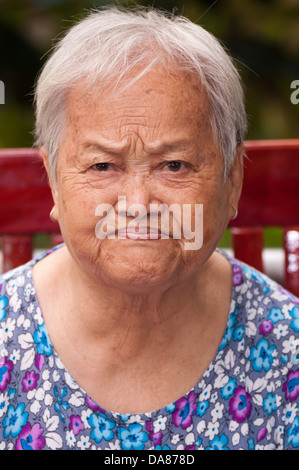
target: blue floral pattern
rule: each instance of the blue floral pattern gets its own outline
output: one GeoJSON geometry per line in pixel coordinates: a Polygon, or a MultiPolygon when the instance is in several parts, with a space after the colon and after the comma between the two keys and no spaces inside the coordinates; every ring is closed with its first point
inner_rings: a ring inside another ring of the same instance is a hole
{"type": "Polygon", "coordinates": [[[32,278],[32,267],[39,259],[50,254],[52,249],[38,258],[0,277],[0,450],[9,449],[26,450],[59,449],[158,450],[299,449],[299,300],[265,276],[239,261],[229,258],[233,272],[233,286],[230,313],[225,333],[214,359],[196,385],[183,397],[162,409],[143,414],[122,415],[105,410],[95,403],[76,383],[62,363],[50,341],[37,298],[32,278]]]}

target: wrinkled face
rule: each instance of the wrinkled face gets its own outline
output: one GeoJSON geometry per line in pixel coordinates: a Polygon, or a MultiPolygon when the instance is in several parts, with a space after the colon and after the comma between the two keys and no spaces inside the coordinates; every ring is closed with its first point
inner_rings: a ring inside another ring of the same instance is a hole
{"type": "Polygon", "coordinates": [[[145,289],[180,282],[202,267],[217,245],[234,211],[231,206],[237,206],[241,179],[241,166],[236,162],[227,181],[223,181],[223,161],[212,134],[209,105],[203,90],[194,78],[181,75],[169,76],[163,70],[155,69],[118,95],[105,92],[88,97],[83,87],[74,88],[68,96],[67,109],[67,127],[59,150],[56,187],[52,189],[55,205],[55,215],[58,219],[64,239],[70,252],[81,270],[93,279],[116,286],[127,286],[145,289]],[[177,221],[179,212],[169,212],[168,236],[164,234],[159,213],[162,204],[169,209],[174,203],[181,211],[181,219],[177,221]],[[183,220],[184,207],[190,211],[186,216],[186,222],[195,235],[191,241],[197,242],[197,249],[186,249],[187,227],[184,233],[183,220]],[[156,226],[151,227],[150,218],[156,211],[156,226]],[[111,226],[115,221],[115,238],[111,234],[111,226]],[[203,208],[202,228],[199,207],[203,208]],[[132,210],[143,207],[143,213],[132,210]],[[109,221],[105,207],[109,213],[109,221]],[[200,241],[203,234],[202,247],[200,241]]]}

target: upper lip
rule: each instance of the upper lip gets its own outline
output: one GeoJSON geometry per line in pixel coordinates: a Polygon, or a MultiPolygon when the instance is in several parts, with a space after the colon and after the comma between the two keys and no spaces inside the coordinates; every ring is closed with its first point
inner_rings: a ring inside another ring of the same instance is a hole
{"type": "Polygon", "coordinates": [[[150,232],[159,233],[160,235],[161,231],[157,228],[156,228],[144,226],[145,227],[138,227],[136,231],[135,227],[126,227],[120,228],[116,230],[116,233],[125,233],[129,234],[130,233],[143,234],[152,233],[150,232]]]}

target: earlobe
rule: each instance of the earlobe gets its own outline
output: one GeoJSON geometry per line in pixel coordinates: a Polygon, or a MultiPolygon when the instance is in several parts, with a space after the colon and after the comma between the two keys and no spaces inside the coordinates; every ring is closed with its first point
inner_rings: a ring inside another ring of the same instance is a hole
{"type": "Polygon", "coordinates": [[[236,209],[233,205],[232,208],[235,212],[235,213],[231,218],[231,220],[235,220],[237,218],[238,214],[238,209],[236,209]]]}

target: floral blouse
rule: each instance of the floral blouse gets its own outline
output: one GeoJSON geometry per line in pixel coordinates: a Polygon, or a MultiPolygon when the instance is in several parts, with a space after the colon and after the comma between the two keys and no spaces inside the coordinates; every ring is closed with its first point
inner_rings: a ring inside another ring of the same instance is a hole
{"type": "Polygon", "coordinates": [[[276,449],[299,449],[299,300],[268,278],[243,263],[229,258],[233,271],[233,286],[230,313],[225,334],[212,362],[197,384],[184,396],[164,408],[144,414],[123,415],[106,410],[92,400],[74,380],[56,353],[47,332],[32,280],[32,266],[43,257],[51,254],[51,250],[38,258],[0,277],[0,449],[67,450],[91,449],[127,450],[276,449]]]}

